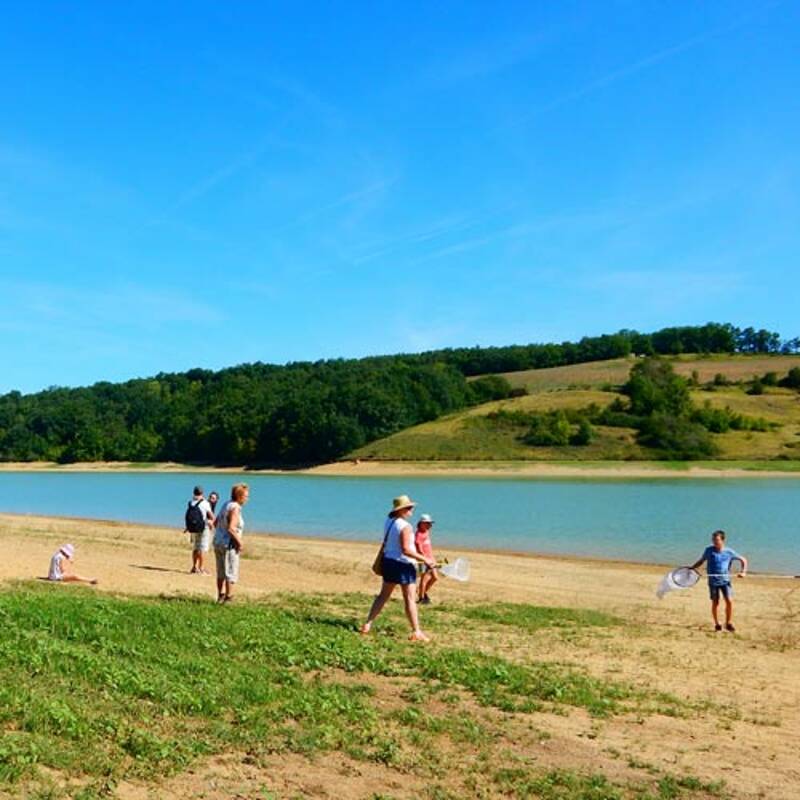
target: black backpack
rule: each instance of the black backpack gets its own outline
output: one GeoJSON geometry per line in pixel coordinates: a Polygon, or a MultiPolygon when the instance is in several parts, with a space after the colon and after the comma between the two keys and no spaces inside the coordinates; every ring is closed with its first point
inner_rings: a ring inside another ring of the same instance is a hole
{"type": "Polygon", "coordinates": [[[203,501],[195,502],[189,501],[185,516],[185,524],[186,530],[192,533],[200,533],[204,531],[206,526],[206,519],[203,511],[199,504],[203,501]]]}

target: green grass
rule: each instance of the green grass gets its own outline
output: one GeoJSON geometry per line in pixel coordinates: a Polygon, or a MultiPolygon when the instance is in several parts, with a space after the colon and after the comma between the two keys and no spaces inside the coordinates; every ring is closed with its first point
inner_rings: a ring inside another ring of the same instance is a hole
{"type": "MultiPolygon", "coordinates": [[[[427,647],[409,646],[399,604],[394,604],[373,636],[365,640],[356,635],[353,610],[362,614],[370,599],[356,594],[343,598],[282,598],[269,602],[220,607],[203,600],[122,598],[82,591],[77,587],[21,586],[0,594],[0,787],[39,780],[38,796],[60,796],[40,773],[40,767],[81,780],[84,797],[109,793],[120,779],[156,780],[184,770],[200,758],[234,750],[256,761],[269,753],[293,752],[309,755],[337,750],[349,758],[402,768],[421,769],[411,723],[420,721],[453,743],[485,748],[493,737],[482,721],[459,705],[465,696],[488,713],[524,714],[543,708],[580,708],[599,718],[666,705],[678,709],[680,701],[617,682],[599,679],[578,668],[538,661],[519,663],[473,649],[435,645],[427,647]],[[392,713],[379,712],[375,700],[381,684],[396,703],[392,713]],[[453,711],[431,716],[428,704],[435,702],[453,711]]],[[[552,626],[592,627],[618,624],[613,618],[589,612],[508,605],[461,607],[435,624],[454,630],[464,622],[509,624],[526,631],[552,626]]]]}
{"type": "Polygon", "coordinates": [[[609,627],[623,624],[623,621],[611,615],[591,610],[543,607],[526,604],[498,603],[489,605],[476,605],[463,607],[459,612],[468,619],[514,627],[529,633],[548,628],[591,627],[609,627]]]}

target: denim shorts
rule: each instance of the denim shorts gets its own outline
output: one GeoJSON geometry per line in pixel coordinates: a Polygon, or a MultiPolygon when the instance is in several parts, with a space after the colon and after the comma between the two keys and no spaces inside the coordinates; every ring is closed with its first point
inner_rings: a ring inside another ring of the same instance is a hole
{"type": "Polygon", "coordinates": [[[388,583],[407,585],[416,583],[416,568],[414,564],[385,557],[382,560],[382,576],[384,581],[388,583]]]}
{"type": "Polygon", "coordinates": [[[709,589],[710,599],[713,601],[718,601],[721,594],[725,599],[732,599],[733,595],[733,589],[730,583],[726,583],[721,585],[713,585],[709,584],[709,589]]]}

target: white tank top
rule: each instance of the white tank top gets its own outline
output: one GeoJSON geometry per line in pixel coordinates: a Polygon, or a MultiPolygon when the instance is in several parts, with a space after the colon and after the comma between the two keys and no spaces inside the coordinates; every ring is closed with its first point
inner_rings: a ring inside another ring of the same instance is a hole
{"type": "Polygon", "coordinates": [[[386,543],[384,549],[384,557],[407,563],[414,564],[414,560],[410,558],[403,553],[401,541],[401,532],[405,526],[411,529],[411,525],[407,521],[397,518],[388,517],[384,525],[384,534],[386,537],[386,543]]]}

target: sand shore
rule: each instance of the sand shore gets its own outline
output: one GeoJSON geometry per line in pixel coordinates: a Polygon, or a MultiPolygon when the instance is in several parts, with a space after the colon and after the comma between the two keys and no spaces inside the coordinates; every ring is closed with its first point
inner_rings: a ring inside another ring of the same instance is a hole
{"type": "Polygon", "coordinates": [[[529,479],[559,478],[612,479],[649,478],[699,479],[712,478],[800,478],[800,463],[782,461],[780,466],[771,466],[769,462],[750,462],[744,467],[738,462],[704,462],[694,465],[690,462],[669,466],[655,462],[403,462],[343,461],[298,470],[252,469],[245,467],[215,467],[187,465],[171,462],[148,463],[116,462],[85,462],[70,464],[59,464],[52,462],[0,462],[0,472],[50,472],[213,473],[229,474],[234,473],[289,475],[311,475],[345,477],[460,477],[529,479]]]}
{"type": "MultiPolygon", "coordinates": [[[[552,736],[569,749],[580,745],[592,765],[613,768],[611,753],[621,751],[640,761],[689,772],[716,781],[721,760],[726,764],[725,779],[736,798],[791,798],[800,778],[796,755],[800,747],[800,683],[796,677],[800,643],[800,580],[753,576],[737,582],[736,635],[712,633],[709,622],[708,597],[703,587],[670,595],[660,602],[653,594],[664,567],[605,561],[481,552],[471,552],[473,579],[464,585],[445,580],[436,589],[437,604],[516,602],[606,610],[631,624],[575,640],[553,637],[530,652],[502,649],[507,657],[579,664],[593,675],[644,685],[701,703],[735,703],[739,717],[720,726],[713,713],[694,718],[652,717],[645,722],[623,718],[604,721],[587,741],[578,731],[585,723],[578,716],[542,718],[552,736]]],[[[15,583],[45,576],[50,555],[66,540],[76,544],[76,570],[100,580],[98,588],[52,586],[53,591],[97,591],[134,595],[214,597],[214,577],[189,574],[190,552],[186,535],[175,529],[119,523],[2,514],[0,523],[4,557],[0,562],[0,582],[11,591],[15,583]]],[[[241,598],[263,599],[274,593],[365,593],[352,609],[353,629],[366,613],[369,595],[378,588],[370,567],[378,544],[252,535],[247,537],[238,592],[241,598]]],[[[463,631],[469,646],[484,646],[463,631]]]]}

